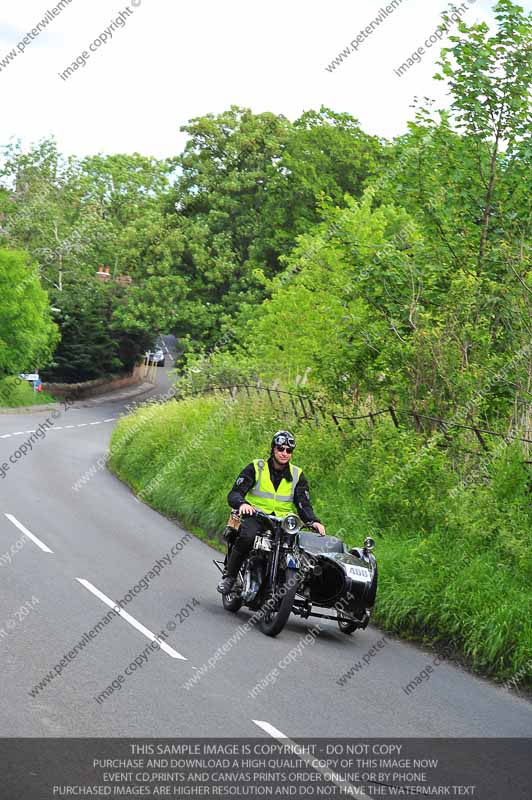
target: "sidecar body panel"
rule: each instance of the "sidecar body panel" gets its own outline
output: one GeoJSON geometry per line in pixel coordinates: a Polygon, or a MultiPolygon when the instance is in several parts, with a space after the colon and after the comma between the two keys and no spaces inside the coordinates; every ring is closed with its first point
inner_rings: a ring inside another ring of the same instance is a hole
{"type": "Polygon", "coordinates": [[[354,613],[373,606],[375,601],[376,578],[375,559],[358,550],[359,555],[353,555],[347,551],[344,543],[334,537],[321,537],[317,534],[301,533],[299,537],[299,547],[302,552],[301,560],[304,567],[307,567],[305,583],[309,590],[309,600],[316,606],[331,607],[340,600],[344,601],[346,611],[354,613]]]}

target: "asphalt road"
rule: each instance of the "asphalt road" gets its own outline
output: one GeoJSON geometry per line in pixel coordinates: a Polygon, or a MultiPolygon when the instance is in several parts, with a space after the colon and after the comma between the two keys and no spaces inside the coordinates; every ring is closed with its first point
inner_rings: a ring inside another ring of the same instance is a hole
{"type": "MultiPolygon", "coordinates": [[[[2,651],[3,702],[0,706],[1,736],[171,736],[266,736],[280,732],[291,737],[532,737],[532,707],[527,700],[444,661],[409,695],[402,689],[434,659],[433,653],[385,634],[373,626],[350,637],[341,633],[334,622],[325,622],[317,636],[304,638],[317,621],[292,618],[280,636],[271,640],[252,625],[241,627],[252,615],[244,609],[236,616],[224,611],[215,587],[219,576],[212,562],[218,553],[142,503],[105,468],[99,470],[77,491],[73,485],[106,454],[111,431],[123,410],[123,402],[110,400],[94,405],[76,405],[60,415],[28,454],[13,463],[0,483],[0,635],[2,651]],[[122,606],[129,616],[115,616],[68,661],[61,661],[110,610],[109,604],[124,597],[159,561],[159,571],[122,606]],[[150,641],[165,629],[167,650],[149,650],[150,641]],[[340,685],[336,681],[360,660],[362,666],[340,685]],[[270,674],[268,686],[250,695],[250,691],[270,674]],[[180,550],[165,563],[166,554],[182,539],[180,550]],[[117,685],[106,699],[100,694],[115,681],[117,685]],[[125,677],[125,669],[136,660],[142,661],[125,677]],[[39,683],[51,671],[54,677],[39,688],[39,683]],[[215,651],[225,646],[225,652],[213,663],[215,651]]],[[[5,462],[51,412],[0,415],[0,464],[5,462]]],[[[163,393],[169,383],[160,369],[158,393],[163,393]]]]}

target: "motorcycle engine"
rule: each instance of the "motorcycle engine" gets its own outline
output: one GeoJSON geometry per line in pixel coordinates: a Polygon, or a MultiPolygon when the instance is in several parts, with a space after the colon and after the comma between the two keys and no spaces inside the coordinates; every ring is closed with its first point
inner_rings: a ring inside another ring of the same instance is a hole
{"type": "Polygon", "coordinates": [[[262,562],[258,559],[251,558],[248,562],[244,574],[244,579],[241,597],[244,603],[249,603],[254,600],[260,588],[262,580],[262,562]]]}

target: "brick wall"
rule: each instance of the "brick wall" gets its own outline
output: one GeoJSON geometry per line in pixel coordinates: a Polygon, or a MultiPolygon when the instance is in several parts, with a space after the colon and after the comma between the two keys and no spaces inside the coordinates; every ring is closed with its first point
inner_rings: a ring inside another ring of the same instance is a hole
{"type": "Polygon", "coordinates": [[[104,378],[94,380],[80,383],[43,383],[43,390],[51,394],[59,399],[83,399],[99,395],[125,387],[138,384],[142,382],[143,378],[144,365],[138,365],[133,370],[131,374],[123,376],[104,378]]]}

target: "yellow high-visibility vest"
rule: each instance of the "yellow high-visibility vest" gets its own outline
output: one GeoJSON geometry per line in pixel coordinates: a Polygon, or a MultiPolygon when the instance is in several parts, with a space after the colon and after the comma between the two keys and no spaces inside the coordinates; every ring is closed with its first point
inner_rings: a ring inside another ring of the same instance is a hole
{"type": "Polygon", "coordinates": [[[294,493],[302,470],[293,464],[289,464],[292,480],[288,480],[283,476],[276,491],[272,482],[268,465],[263,459],[257,459],[253,461],[256,481],[254,486],[250,489],[246,496],[246,500],[258,509],[266,513],[281,516],[291,513],[298,513],[294,500],[294,493]]]}

